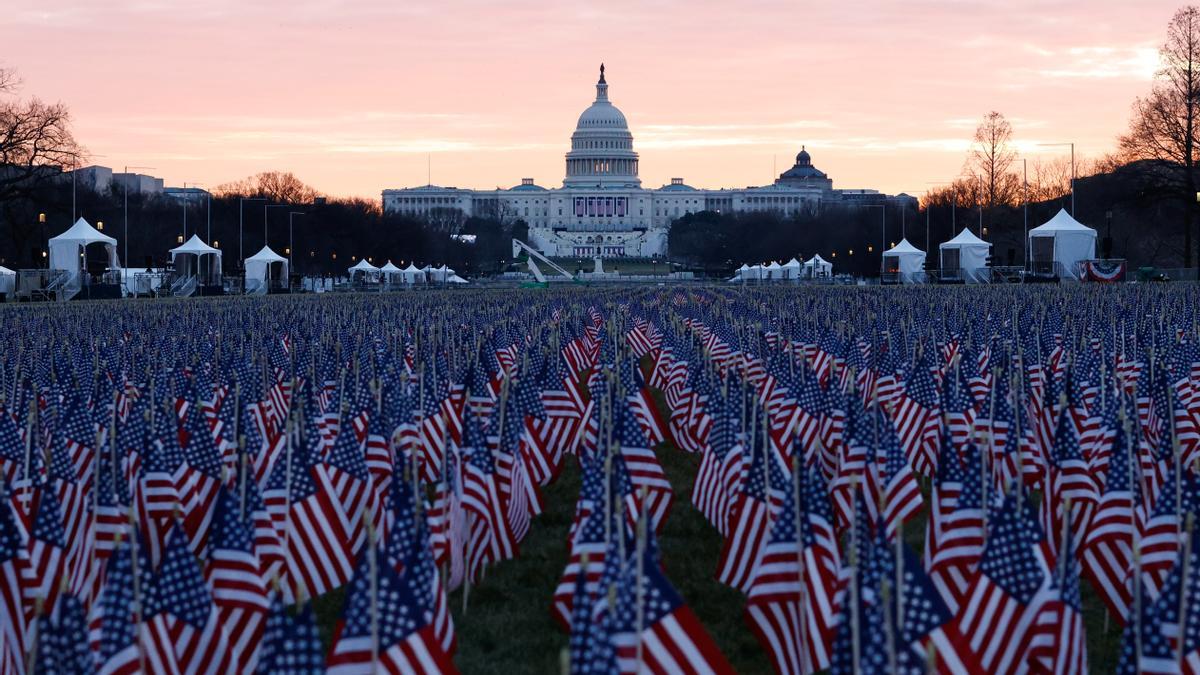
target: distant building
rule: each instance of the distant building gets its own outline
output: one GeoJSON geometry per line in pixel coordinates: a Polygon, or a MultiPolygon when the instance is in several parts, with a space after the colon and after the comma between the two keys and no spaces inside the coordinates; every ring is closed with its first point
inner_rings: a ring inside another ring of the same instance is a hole
{"type": "Polygon", "coordinates": [[[813,166],[810,153],[802,147],[794,166],[782,173],[771,185],[738,189],[704,190],[687,185],[682,178],[673,178],[670,183],[655,189],[644,189],[638,176],[639,158],[624,114],[608,100],[608,89],[602,64],[594,102],[580,115],[565,158],[566,174],[561,188],[544,188],[528,177],[510,189],[476,190],[431,185],[382,191],[383,211],[438,220],[452,214],[524,220],[529,226],[529,243],[546,255],[564,257],[648,257],[665,255],[670,223],[687,214],[708,210],[718,212],[774,211],[786,214],[814,213],[824,204],[864,205],[875,204],[917,205],[915,199],[907,195],[890,196],[873,190],[836,190],[828,176],[813,166]]]}
{"type": "Polygon", "coordinates": [[[207,191],[201,188],[195,187],[167,187],[162,189],[163,196],[180,201],[186,201],[194,205],[201,205],[211,198],[211,194],[207,191]]]}
{"type": "Polygon", "coordinates": [[[112,173],[112,190],[116,192],[147,195],[162,194],[164,190],[164,179],[137,173],[112,173]]]}
{"type": "Polygon", "coordinates": [[[111,168],[95,165],[79,168],[73,172],[77,187],[85,187],[97,193],[103,194],[109,192],[111,188],[113,176],[113,172],[111,168]]]}

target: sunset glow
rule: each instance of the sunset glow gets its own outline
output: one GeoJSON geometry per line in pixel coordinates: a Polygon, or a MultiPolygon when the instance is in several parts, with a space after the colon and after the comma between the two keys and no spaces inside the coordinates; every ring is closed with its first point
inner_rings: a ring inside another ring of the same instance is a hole
{"type": "Polygon", "coordinates": [[[607,63],[611,98],[628,116],[645,186],[656,187],[679,175],[700,188],[768,184],[804,144],[837,187],[918,193],[959,175],[975,124],[988,110],[1001,110],[1013,123],[1017,150],[1032,158],[1066,151],[1038,144],[1073,141],[1080,156],[1095,157],[1112,150],[1135,97],[1147,91],[1174,2],[892,1],[711,3],[707,2],[508,3],[457,0],[437,3],[227,0],[186,3],[169,0],[49,0],[40,4],[9,0],[0,15],[3,62],[23,78],[22,95],[62,101],[72,108],[75,135],[99,164],[150,166],[169,183],[213,186],[264,170],[287,170],[328,194],[378,197],[380,190],[432,183],[480,188],[515,185],[528,176],[547,186],[561,185],[569,135],[593,96],[597,65],[607,63]]]}

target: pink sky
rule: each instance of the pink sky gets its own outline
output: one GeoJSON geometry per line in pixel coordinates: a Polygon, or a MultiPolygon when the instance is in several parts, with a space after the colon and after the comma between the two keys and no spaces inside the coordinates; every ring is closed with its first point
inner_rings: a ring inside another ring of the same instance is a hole
{"type": "Polygon", "coordinates": [[[975,123],[989,110],[1000,110],[1014,123],[1019,150],[1031,157],[1061,152],[1037,143],[1073,141],[1083,157],[1108,152],[1126,126],[1131,100],[1148,89],[1167,22],[1179,4],[1162,0],[916,0],[684,2],[665,0],[574,2],[361,0],[105,0],[10,1],[0,15],[3,64],[18,69],[24,81],[22,93],[69,104],[78,136],[102,166],[146,165],[172,185],[199,183],[208,187],[264,170],[289,170],[328,194],[378,198],[381,189],[425,184],[428,158],[434,184],[482,188],[514,185],[527,176],[548,187],[562,184],[564,154],[578,115],[592,101],[599,62],[606,62],[611,98],[631,122],[644,186],[655,187],[678,175],[697,187],[736,187],[767,182],[790,164],[803,143],[838,187],[919,193],[960,173],[975,123]]]}

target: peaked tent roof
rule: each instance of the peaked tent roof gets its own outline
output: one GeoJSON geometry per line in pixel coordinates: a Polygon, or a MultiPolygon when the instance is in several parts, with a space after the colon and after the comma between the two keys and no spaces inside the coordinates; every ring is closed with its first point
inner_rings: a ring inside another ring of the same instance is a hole
{"type": "Polygon", "coordinates": [[[918,249],[910,243],[904,238],[900,242],[890,249],[884,252],[884,255],[920,254],[924,256],[924,252],[918,249]]]}
{"type": "Polygon", "coordinates": [[[782,266],[776,261],[773,261],[765,267],[765,269],[774,270],[781,269],[782,266]]]}
{"type": "Polygon", "coordinates": [[[1077,232],[1081,233],[1086,232],[1095,235],[1096,230],[1080,223],[1076,220],[1062,208],[1055,216],[1045,223],[1029,231],[1029,236],[1049,236],[1056,232],[1077,232]]]}
{"type": "Polygon", "coordinates": [[[802,265],[797,259],[793,257],[790,261],[780,266],[782,267],[791,268],[796,268],[802,265]]]}
{"type": "Polygon", "coordinates": [[[371,271],[378,271],[380,270],[364,258],[359,261],[355,266],[348,268],[348,271],[362,271],[366,272],[371,271]]]}
{"type": "Polygon", "coordinates": [[[960,233],[950,240],[941,244],[940,247],[944,248],[949,247],[974,246],[985,246],[990,248],[992,244],[980,239],[965,226],[960,233]]]}
{"type": "Polygon", "coordinates": [[[261,250],[249,258],[246,259],[247,262],[263,262],[267,263],[282,262],[287,262],[287,259],[279,255],[267,246],[264,246],[261,250]]]}
{"type": "Polygon", "coordinates": [[[380,271],[392,273],[399,272],[403,271],[399,267],[395,266],[389,259],[385,265],[380,268],[380,271]]]}
{"type": "Polygon", "coordinates": [[[104,234],[97,230],[81,216],[68,230],[50,239],[49,242],[82,242],[86,244],[101,242],[115,245],[117,240],[104,234]]]}
{"type": "Polygon", "coordinates": [[[211,254],[220,254],[219,250],[207,244],[199,239],[198,235],[194,234],[185,243],[168,251],[174,255],[181,254],[194,254],[198,255],[211,254]]]}
{"type": "Polygon", "coordinates": [[[409,266],[402,271],[409,273],[418,273],[425,271],[420,268],[416,267],[414,263],[410,262],[409,266]]]}
{"type": "Polygon", "coordinates": [[[807,265],[829,265],[830,263],[822,258],[819,254],[814,254],[814,256],[803,264],[807,265]]]}

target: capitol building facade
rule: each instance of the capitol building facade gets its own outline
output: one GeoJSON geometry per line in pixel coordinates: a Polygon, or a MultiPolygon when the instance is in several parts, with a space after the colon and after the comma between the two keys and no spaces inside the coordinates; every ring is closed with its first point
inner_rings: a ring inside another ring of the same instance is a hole
{"type": "Polygon", "coordinates": [[[732,212],[773,210],[784,214],[814,213],[824,205],[916,205],[916,199],[907,195],[890,196],[874,190],[834,190],[831,179],[813,166],[810,154],[802,148],[793,167],[782,173],[771,185],[738,189],[696,189],[678,178],[659,188],[644,188],[638,175],[639,159],[625,115],[610,102],[602,64],[594,102],[580,115],[566,157],[566,174],[561,188],[544,188],[528,177],[510,189],[476,190],[431,185],[382,191],[383,212],[426,218],[448,214],[522,220],[529,225],[529,244],[549,257],[661,257],[667,252],[667,234],[674,219],[698,211],[732,212]]]}

